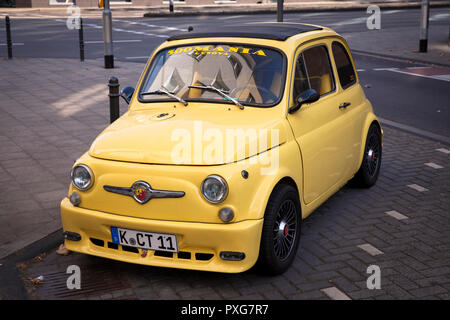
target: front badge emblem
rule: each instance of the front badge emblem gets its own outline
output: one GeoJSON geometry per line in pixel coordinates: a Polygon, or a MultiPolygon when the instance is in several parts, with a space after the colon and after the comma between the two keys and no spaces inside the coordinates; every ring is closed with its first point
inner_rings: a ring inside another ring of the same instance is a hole
{"type": "Polygon", "coordinates": [[[139,188],[135,190],[135,196],[137,199],[142,201],[145,197],[145,190],[143,188],[139,188]]]}
{"type": "Polygon", "coordinates": [[[133,192],[133,198],[138,202],[142,204],[145,203],[150,200],[151,194],[150,196],[151,189],[150,185],[147,183],[142,181],[138,181],[133,184],[131,188],[133,192]]]}
{"type": "Polygon", "coordinates": [[[182,191],[175,191],[159,190],[153,189],[148,182],[142,181],[137,181],[129,188],[104,185],[104,189],[109,192],[130,196],[134,198],[138,203],[143,204],[147,203],[150,199],[155,198],[181,198],[186,194],[182,191]]]}

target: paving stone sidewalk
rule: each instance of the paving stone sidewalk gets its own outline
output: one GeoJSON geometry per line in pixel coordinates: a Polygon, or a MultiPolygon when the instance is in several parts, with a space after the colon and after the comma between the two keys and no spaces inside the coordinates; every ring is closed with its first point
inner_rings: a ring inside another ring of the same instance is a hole
{"type": "Polygon", "coordinates": [[[385,127],[384,151],[380,178],[375,186],[367,190],[345,187],[326,202],[303,222],[301,243],[297,257],[293,265],[285,274],[274,277],[262,276],[253,270],[240,274],[223,274],[140,266],[74,253],[68,256],[59,256],[54,251],[20,266],[30,299],[266,299],[328,299],[333,298],[368,299],[450,299],[450,169],[450,148],[413,135],[385,127]],[[66,285],[67,277],[66,270],[69,265],[79,265],[82,277],[81,290],[67,290],[66,285]],[[379,266],[381,273],[381,289],[368,290],[367,286],[368,268],[372,265],[379,266]],[[44,285],[33,286],[29,279],[44,275],[44,285]]]}
{"type": "MultiPolygon", "coordinates": [[[[60,228],[59,202],[66,195],[70,181],[69,174],[73,163],[88,147],[92,141],[109,123],[108,80],[111,75],[117,76],[121,84],[135,86],[144,64],[116,62],[117,69],[109,70],[102,68],[103,61],[88,61],[81,63],[77,60],[61,59],[18,59],[10,60],[0,59],[0,229],[0,259],[60,228]]],[[[120,111],[125,111],[127,107],[123,104],[120,111]]]]}

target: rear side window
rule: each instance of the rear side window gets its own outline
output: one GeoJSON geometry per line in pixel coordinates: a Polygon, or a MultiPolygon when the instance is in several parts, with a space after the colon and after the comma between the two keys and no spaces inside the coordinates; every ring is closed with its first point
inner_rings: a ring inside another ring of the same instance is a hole
{"type": "Polygon", "coordinates": [[[341,43],[337,42],[333,42],[332,46],[332,50],[336,64],[338,74],[341,85],[344,89],[350,86],[356,82],[356,77],[355,72],[347,51],[341,43]]]}

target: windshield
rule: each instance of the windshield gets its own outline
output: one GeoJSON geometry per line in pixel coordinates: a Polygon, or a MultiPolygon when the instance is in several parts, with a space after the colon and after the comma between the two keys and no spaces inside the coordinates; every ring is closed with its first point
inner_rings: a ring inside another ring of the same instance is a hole
{"type": "Polygon", "coordinates": [[[196,44],[198,45],[173,47],[162,50],[156,55],[140,89],[139,98],[140,102],[171,101],[175,100],[173,96],[157,94],[147,94],[162,91],[166,91],[173,95],[186,101],[209,101],[227,103],[239,103],[245,105],[267,107],[275,105],[281,98],[284,85],[284,57],[278,50],[248,45],[222,44],[196,44]]]}

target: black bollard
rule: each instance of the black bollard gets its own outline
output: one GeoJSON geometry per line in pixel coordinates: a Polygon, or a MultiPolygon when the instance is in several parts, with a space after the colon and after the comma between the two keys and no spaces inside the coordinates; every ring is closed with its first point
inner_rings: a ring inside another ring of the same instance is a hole
{"type": "Polygon", "coordinates": [[[84,41],[83,28],[83,24],[81,16],[80,18],[79,37],[80,56],[80,61],[84,61],[85,56],[84,51],[84,41]]]}
{"type": "Polygon", "coordinates": [[[283,8],[284,4],[284,0],[277,0],[277,22],[283,22],[283,15],[284,11],[283,8]]]}
{"type": "Polygon", "coordinates": [[[6,33],[7,43],[8,59],[12,59],[12,46],[11,33],[10,24],[10,20],[9,16],[7,16],[5,17],[6,33]]]}
{"type": "Polygon", "coordinates": [[[422,0],[421,7],[421,13],[420,30],[419,51],[420,52],[427,52],[428,44],[428,39],[429,17],[429,0],[422,0]]]}
{"type": "Polygon", "coordinates": [[[120,97],[119,90],[119,80],[115,77],[114,76],[110,78],[108,86],[109,86],[110,111],[110,123],[114,122],[115,120],[119,118],[119,95],[120,97]]]}

